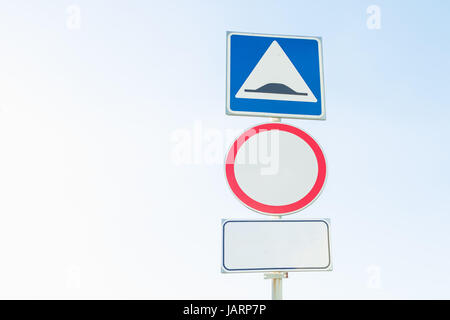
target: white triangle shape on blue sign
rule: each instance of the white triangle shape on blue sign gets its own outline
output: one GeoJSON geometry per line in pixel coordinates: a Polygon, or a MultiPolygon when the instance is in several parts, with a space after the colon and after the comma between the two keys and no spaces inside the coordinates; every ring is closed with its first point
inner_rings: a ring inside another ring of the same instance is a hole
{"type": "Polygon", "coordinates": [[[243,84],[235,96],[237,98],[271,100],[292,101],[305,102],[317,102],[316,98],[298,71],[280,46],[277,41],[273,41],[253,70],[243,84]]]}

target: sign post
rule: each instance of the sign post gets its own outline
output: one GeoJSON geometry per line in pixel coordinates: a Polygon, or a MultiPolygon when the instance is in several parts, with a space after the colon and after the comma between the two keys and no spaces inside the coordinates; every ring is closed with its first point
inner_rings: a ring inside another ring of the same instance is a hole
{"type": "Polygon", "coordinates": [[[222,220],[222,273],[253,272],[264,272],[264,279],[271,279],[273,300],[282,300],[282,279],[288,277],[288,272],[303,271],[332,271],[330,236],[330,223],[328,219],[301,220],[281,220],[282,216],[302,211],[318,198],[325,184],[327,173],[326,160],[321,147],[308,133],[296,127],[281,123],[281,118],[325,120],[325,104],[322,47],[321,38],[313,37],[257,34],[238,32],[227,32],[226,114],[233,116],[249,116],[270,117],[273,122],[257,125],[243,132],[231,145],[225,160],[225,175],[230,190],[239,201],[252,211],[275,218],[271,220],[222,220]]]}
{"type": "Polygon", "coordinates": [[[288,278],[288,273],[286,272],[284,273],[268,273],[264,274],[264,279],[271,279],[272,281],[272,300],[282,300],[282,279],[284,278],[288,278]]]}

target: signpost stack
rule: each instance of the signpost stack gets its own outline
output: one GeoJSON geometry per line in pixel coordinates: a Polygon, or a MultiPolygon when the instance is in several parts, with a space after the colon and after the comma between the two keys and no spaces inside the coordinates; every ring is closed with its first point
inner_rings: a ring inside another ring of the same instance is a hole
{"type": "Polygon", "coordinates": [[[327,173],[326,159],[321,147],[311,135],[296,127],[281,122],[281,118],[320,120],[325,120],[325,106],[322,51],[322,40],[317,37],[274,35],[234,32],[227,32],[227,45],[226,114],[233,116],[271,117],[271,122],[256,125],[244,131],[231,145],[225,160],[225,175],[230,190],[239,201],[249,209],[272,219],[260,219],[222,220],[222,262],[221,269],[223,273],[264,273],[264,278],[272,280],[272,299],[282,299],[282,279],[288,277],[288,272],[303,271],[332,271],[329,219],[281,219],[281,217],[301,211],[315,201],[321,193],[325,184],[327,173]]]}

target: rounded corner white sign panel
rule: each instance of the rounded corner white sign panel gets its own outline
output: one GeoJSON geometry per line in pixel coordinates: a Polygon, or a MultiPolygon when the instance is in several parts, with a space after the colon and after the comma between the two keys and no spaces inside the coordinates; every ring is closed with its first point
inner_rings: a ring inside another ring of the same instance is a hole
{"type": "Polygon", "coordinates": [[[234,195],[245,205],[251,209],[263,214],[272,215],[284,215],[293,213],[304,209],[316,199],[322,191],[326,178],[326,163],[324,155],[320,147],[310,135],[295,127],[280,123],[266,123],[254,127],[244,132],[232,145],[227,155],[225,167],[227,182],[234,195]]]}
{"type": "Polygon", "coordinates": [[[227,273],[237,272],[300,271],[332,271],[330,243],[330,228],[329,221],[322,219],[316,220],[225,220],[222,224],[222,272],[227,273]]]}
{"type": "Polygon", "coordinates": [[[276,117],[316,119],[325,119],[322,50],[320,37],[282,36],[235,32],[227,32],[227,90],[226,113],[232,115],[246,115],[276,117]]]}

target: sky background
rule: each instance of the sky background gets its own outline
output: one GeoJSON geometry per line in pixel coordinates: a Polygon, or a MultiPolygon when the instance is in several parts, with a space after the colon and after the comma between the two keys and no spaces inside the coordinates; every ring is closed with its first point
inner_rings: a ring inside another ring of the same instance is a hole
{"type": "Polygon", "coordinates": [[[240,204],[229,190],[224,177],[223,156],[231,141],[242,131],[269,119],[225,116],[225,65],[226,31],[322,36],[323,44],[327,121],[282,120],[307,131],[321,144],[328,162],[327,184],[315,204],[288,218],[330,218],[332,227],[333,272],[291,273],[284,283],[285,299],[449,299],[450,239],[450,152],[449,148],[450,34],[449,1],[45,1],[0,1],[0,298],[264,299],[270,298],[270,282],[260,274],[220,274],[220,223],[222,218],[258,219],[263,217],[240,204]],[[367,8],[375,4],[381,13],[379,29],[369,29],[367,8]]]}

